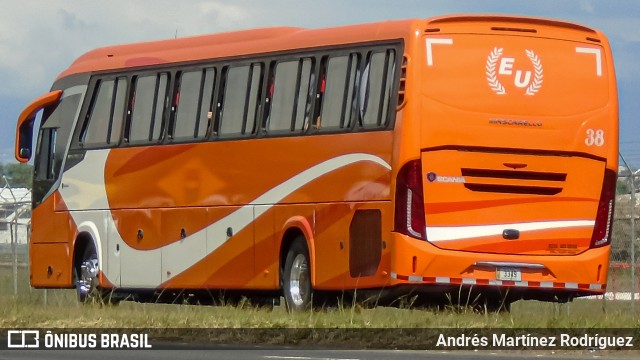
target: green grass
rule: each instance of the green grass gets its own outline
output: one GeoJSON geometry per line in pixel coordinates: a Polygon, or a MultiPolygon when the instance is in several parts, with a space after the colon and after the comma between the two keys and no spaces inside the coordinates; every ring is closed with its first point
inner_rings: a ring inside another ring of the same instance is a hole
{"type": "Polygon", "coordinates": [[[154,341],[211,344],[233,344],[319,346],[394,349],[418,349],[433,348],[438,335],[444,332],[456,336],[462,333],[472,334],[480,329],[492,328],[516,334],[540,331],[545,336],[554,331],[585,333],[584,329],[591,329],[597,333],[604,333],[606,329],[634,328],[635,337],[640,335],[640,303],[636,304],[635,313],[631,312],[631,303],[627,301],[580,300],[565,304],[545,303],[533,301],[520,301],[513,304],[510,312],[495,313],[475,311],[468,307],[451,305],[443,310],[381,307],[367,308],[350,304],[335,308],[298,313],[288,313],[282,305],[270,309],[254,307],[246,303],[235,306],[203,306],[180,304],[144,304],[126,301],[117,306],[102,306],[98,304],[80,304],[76,301],[75,290],[39,290],[28,287],[26,272],[20,272],[19,295],[13,295],[13,276],[0,268],[0,328],[11,329],[58,329],[57,331],[85,328],[89,331],[104,329],[110,333],[117,332],[131,333],[133,328],[149,335],[154,341]]]}
{"type": "Polygon", "coordinates": [[[24,270],[19,272],[19,294],[14,297],[12,273],[6,269],[0,269],[0,328],[34,327],[55,328],[259,328],[488,328],[640,328],[640,303],[636,303],[633,313],[630,301],[576,300],[572,303],[560,304],[531,301],[518,301],[512,305],[511,312],[496,313],[476,311],[466,307],[452,305],[443,310],[379,307],[371,309],[349,304],[335,308],[303,313],[287,313],[283,306],[277,306],[272,309],[259,308],[246,304],[235,306],[204,306],[173,304],[143,304],[126,301],[117,306],[83,305],[77,303],[74,290],[46,290],[31,289],[28,285],[28,276],[24,270]]]}
{"type": "Polygon", "coordinates": [[[253,307],[247,304],[238,306],[211,306],[152,304],[143,304],[132,302],[123,302],[117,306],[83,305],[76,303],[74,291],[48,290],[46,306],[42,290],[33,290],[30,294],[15,296],[6,295],[0,296],[0,328],[28,327],[85,328],[185,328],[189,327],[208,328],[433,328],[640,328],[639,303],[636,307],[636,314],[630,314],[631,302],[619,301],[579,300],[566,304],[545,303],[533,301],[520,301],[513,304],[510,313],[477,312],[465,307],[451,306],[444,310],[378,307],[370,309],[355,305],[302,313],[287,313],[282,305],[271,309],[253,307]]]}

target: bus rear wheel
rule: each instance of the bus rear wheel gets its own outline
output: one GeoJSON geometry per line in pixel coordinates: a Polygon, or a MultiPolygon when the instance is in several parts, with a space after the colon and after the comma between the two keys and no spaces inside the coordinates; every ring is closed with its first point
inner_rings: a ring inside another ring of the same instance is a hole
{"type": "Polygon", "coordinates": [[[313,291],[311,281],[309,254],[304,238],[297,238],[291,245],[287,254],[285,262],[283,278],[283,287],[285,302],[288,311],[304,311],[311,308],[313,291]]]}

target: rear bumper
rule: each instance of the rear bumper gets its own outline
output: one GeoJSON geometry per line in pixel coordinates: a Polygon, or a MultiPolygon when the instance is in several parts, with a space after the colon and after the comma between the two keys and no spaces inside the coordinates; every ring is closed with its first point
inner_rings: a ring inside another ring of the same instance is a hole
{"type": "Polygon", "coordinates": [[[427,242],[411,238],[401,234],[393,233],[391,242],[392,252],[390,277],[392,286],[412,285],[426,288],[431,287],[439,289],[447,288],[474,287],[508,288],[513,292],[523,294],[522,298],[536,298],[547,299],[557,293],[569,297],[601,294],[605,292],[608,272],[609,247],[591,249],[577,255],[542,256],[538,255],[511,255],[445,250],[439,248],[427,242]],[[496,267],[488,264],[530,264],[519,268],[521,272],[521,280],[517,281],[500,280],[496,278],[496,267]]]}

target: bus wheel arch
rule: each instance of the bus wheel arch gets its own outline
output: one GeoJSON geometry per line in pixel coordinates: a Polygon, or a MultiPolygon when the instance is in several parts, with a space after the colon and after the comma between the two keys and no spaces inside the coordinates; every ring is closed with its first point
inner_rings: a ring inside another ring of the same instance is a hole
{"type": "Polygon", "coordinates": [[[309,236],[302,230],[298,227],[290,227],[284,233],[281,244],[279,258],[279,266],[280,274],[279,279],[286,306],[289,311],[301,311],[310,309],[312,304],[312,297],[314,284],[313,275],[314,273],[312,255],[313,250],[312,243],[309,236]]]}
{"type": "Polygon", "coordinates": [[[73,286],[75,287],[78,299],[82,303],[88,302],[98,289],[99,282],[98,275],[100,267],[97,247],[92,235],[88,232],[84,231],[79,233],[75,240],[73,254],[73,286]]]}
{"type": "Polygon", "coordinates": [[[73,286],[76,290],[78,301],[82,303],[93,303],[117,305],[122,298],[115,295],[113,286],[101,284],[100,278],[100,274],[102,267],[100,252],[100,243],[95,234],[92,227],[88,227],[83,226],[76,238],[73,248],[73,264],[72,262],[73,286]]]}
{"type": "Polygon", "coordinates": [[[282,289],[282,284],[283,272],[287,254],[292,244],[297,238],[302,237],[306,243],[309,256],[312,277],[311,279],[312,285],[315,285],[315,247],[312,228],[307,219],[301,216],[295,216],[286,221],[282,228],[283,230],[283,234],[280,242],[279,253],[279,272],[280,286],[282,289]]]}

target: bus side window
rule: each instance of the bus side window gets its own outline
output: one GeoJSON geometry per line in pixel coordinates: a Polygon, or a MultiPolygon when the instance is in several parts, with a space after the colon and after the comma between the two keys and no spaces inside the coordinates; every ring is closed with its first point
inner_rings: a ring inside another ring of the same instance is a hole
{"type": "Polygon", "coordinates": [[[116,79],[115,99],[113,104],[111,124],[108,136],[108,143],[111,145],[116,145],[119,143],[122,133],[123,126],[125,118],[125,113],[127,89],[127,79],[124,77],[120,77],[116,79]]]}
{"type": "Polygon", "coordinates": [[[213,125],[213,108],[214,100],[213,98],[217,72],[215,68],[206,68],[202,92],[200,108],[200,112],[198,117],[198,121],[196,125],[197,137],[206,137],[213,125]]]}
{"type": "Polygon", "coordinates": [[[256,121],[258,106],[260,95],[260,89],[262,74],[262,64],[256,63],[250,65],[238,66],[229,68],[227,75],[222,102],[222,108],[220,116],[219,132],[221,136],[234,137],[252,135],[256,129],[256,121]]]}
{"type": "Polygon", "coordinates": [[[102,147],[110,145],[117,145],[120,138],[124,113],[124,106],[126,95],[126,78],[121,77],[114,80],[102,80],[97,83],[96,90],[93,97],[92,102],[80,135],[80,142],[83,147],[102,147]]]}
{"type": "Polygon", "coordinates": [[[106,81],[98,81],[92,102],[90,113],[88,114],[80,136],[80,143],[85,147],[93,147],[106,145],[113,101],[114,89],[114,80],[108,80],[106,81]]]}
{"type": "MultiPolygon", "coordinates": [[[[311,86],[316,86],[315,93],[315,97],[313,105],[313,113],[311,117],[312,125],[312,129],[318,129],[320,126],[321,120],[320,116],[322,104],[323,97],[326,89],[326,79],[327,65],[328,57],[323,57],[320,64],[318,75],[318,79],[317,84],[311,86]]],[[[314,84],[316,79],[312,75],[311,83],[314,84]]],[[[306,122],[304,126],[305,132],[308,126],[306,122]]],[[[305,123],[307,120],[305,118],[305,123]]]]}
{"type": "Polygon", "coordinates": [[[169,129],[169,135],[176,141],[186,141],[204,138],[208,127],[208,116],[212,93],[215,74],[214,68],[213,69],[184,72],[180,75],[176,93],[174,96],[174,104],[176,108],[174,114],[174,120],[169,129]]]}
{"type": "Polygon", "coordinates": [[[310,90],[311,82],[312,60],[308,58],[303,59],[278,63],[276,67],[273,100],[271,104],[270,120],[268,124],[268,131],[273,132],[285,132],[302,131],[305,117],[309,116],[308,112],[310,107],[310,90]]]}
{"type": "Polygon", "coordinates": [[[53,181],[58,178],[62,170],[62,164],[67,154],[67,141],[71,135],[71,122],[74,116],[76,116],[84,93],[78,92],[72,93],[69,95],[64,94],[57,105],[45,108],[43,113],[41,126],[38,132],[38,139],[34,163],[35,179],[53,181]]]}
{"type": "Polygon", "coordinates": [[[180,93],[182,85],[184,73],[180,71],[176,73],[176,77],[173,88],[172,99],[168,116],[167,133],[167,137],[169,141],[175,140],[176,125],[177,119],[177,109],[180,103],[180,93]]]}
{"type": "Polygon", "coordinates": [[[371,128],[384,127],[388,121],[388,113],[395,67],[395,53],[392,49],[385,52],[369,52],[360,83],[359,107],[358,111],[359,119],[359,126],[366,128],[371,128]]]}
{"type": "Polygon", "coordinates": [[[50,128],[44,127],[39,131],[38,146],[37,152],[42,156],[36,157],[34,169],[34,175],[36,180],[51,180],[56,178],[54,162],[55,162],[56,136],[57,128],[50,128]]]}
{"type": "Polygon", "coordinates": [[[323,95],[321,114],[320,118],[323,123],[316,123],[317,127],[321,129],[334,130],[350,127],[353,110],[353,105],[358,62],[358,54],[347,55],[330,57],[327,64],[326,89],[323,95]]]}
{"type": "Polygon", "coordinates": [[[226,90],[228,74],[229,70],[229,66],[224,66],[221,70],[220,80],[216,90],[213,96],[211,116],[212,131],[211,132],[213,138],[217,137],[220,132],[220,122],[223,113],[222,104],[226,90]]]}
{"type": "Polygon", "coordinates": [[[266,92],[264,102],[262,117],[262,130],[267,130],[270,125],[272,108],[272,101],[274,96],[275,86],[275,79],[276,63],[273,61],[269,67],[268,75],[268,79],[266,85],[266,92]]]}
{"type": "Polygon", "coordinates": [[[134,89],[130,122],[129,127],[129,136],[128,140],[132,143],[141,143],[156,142],[161,139],[164,110],[167,99],[168,74],[162,73],[157,75],[145,76],[140,76],[136,78],[134,89]]]}

